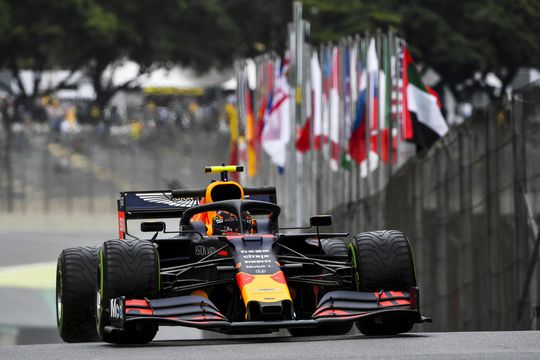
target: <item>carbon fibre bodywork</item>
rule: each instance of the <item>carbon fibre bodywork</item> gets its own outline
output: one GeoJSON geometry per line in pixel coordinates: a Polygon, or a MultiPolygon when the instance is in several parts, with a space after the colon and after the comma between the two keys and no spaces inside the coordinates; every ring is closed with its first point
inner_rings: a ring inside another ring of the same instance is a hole
{"type": "MultiPolygon", "coordinates": [[[[222,246],[217,245],[214,252],[196,261],[160,270],[166,288],[170,290],[164,299],[127,299],[123,297],[111,299],[110,309],[111,325],[104,330],[113,333],[122,331],[127,323],[153,322],[162,325],[191,327],[227,333],[263,333],[275,331],[282,328],[315,328],[342,323],[351,323],[373,319],[380,321],[390,318],[410,324],[430,321],[420,315],[418,290],[415,286],[406,292],[382,288],[380,292],[356,292],[352,277],[352,264],[349,259],[329,256],[318,252],[317,242],[308,241],[317,235],[307,233],[287,235],[278,233],[222,236],[212,239],[222,246]],[[219,291],[227,291],[229,300],[216,305],[211,299],[220,299],[219,291]],[[314,302],[309,304],[301,293],[306,290],[315,294],[314,302]],[[205,296],[193,295],[192,290],[204,290],[205,296]]],[[[224,208],[242,210],[244,205],[249,207],[250,201],[229,200],[224,208]]],[[[318,233],[319,237],[324,239],[347,234],[329,233],[318,233]]],[[[203,210],[221,205],[217,203],[212,206],[201,206],[203,210]]],[[[258,201],[251,205],[263,206],[258,201]]]]}
{"type": "Polygon", "coordinates": [[[121,332],[126,323],[155,322],[161,325],[183,326],[228,333],[250,333],[257,332],[262,333],[275,331],[282,328],[316,328],[324,325],[342,323],[351,323],[369,319],[399,318],[403,322],[419,323],[430,320],[421,315],[418,306],[418,288],[412,288],[409,293],[391,291],[378,293],[346,291],[335,291],[327,293],[321,300],[311,319],[299,320],[275,320],[230,322],[210,300],[202,296],[181,296],[172,298],[149,300],[127,300],[123,297],[112,299],[110,304],[111,312],[111,326],[106,329],[111,332],[121,332]]]}

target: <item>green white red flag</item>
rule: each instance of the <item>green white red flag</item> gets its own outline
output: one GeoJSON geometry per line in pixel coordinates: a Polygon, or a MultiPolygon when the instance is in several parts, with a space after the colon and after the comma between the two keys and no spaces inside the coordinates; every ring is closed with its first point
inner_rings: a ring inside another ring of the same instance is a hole
{"type": "Polygon", "coordinates": [[[403,78],[404,84],[403,88],[404,108],[404,113],[402,133],[405,140],[411,140],[417,145],[417,150],[421,151],[432,146],[434,142],[448,132],[448,126],[441,112],[440,103],[437,96],[433,94],[431,90],[422,83],[420,76],[415,67],[414,62],[406,47],[403,52],[403,78]]]}

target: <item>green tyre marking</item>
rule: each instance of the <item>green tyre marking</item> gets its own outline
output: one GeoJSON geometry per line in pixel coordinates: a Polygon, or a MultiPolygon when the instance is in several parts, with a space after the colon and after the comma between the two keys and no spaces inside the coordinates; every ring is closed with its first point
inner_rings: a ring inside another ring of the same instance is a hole
{"type": "Polygon", "coordinates": [[[360,283],[359,279],[357,259],[356,252],[352,243],[349,243],[348,246],[351,251],[352,255],[354,269],[354,273],[356,288],[357,291],[359,291],[360,287],[360,283]]]}

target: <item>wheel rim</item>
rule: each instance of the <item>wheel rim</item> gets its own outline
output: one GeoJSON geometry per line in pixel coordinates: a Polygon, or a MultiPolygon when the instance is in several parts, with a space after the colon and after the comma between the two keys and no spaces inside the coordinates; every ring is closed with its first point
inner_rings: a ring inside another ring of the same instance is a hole
{"type": "Polygon", "coordinates": [[[56,300],[56,307],[57,323],[60,327],[61,324],[62,318],[62,298],[63,286],[62,281],[61,270],[60,270],[57,275],[57,279],[56,300]]]}
{"type": "Polygon", "coordinates": [[[100,289],[98,289],[96,296],[96,318],[98,322],[99,323],[101,316],[101,298],[100,289]]]}
{"type": "Polygon", "coordinates": [[[99,251],[98,275],[97,283],[96,302],[96,325],[98,333],[99,334],[101,334],[100,329],[100,328],[102,313],[101,305],[102,301],[102,295],[101,290],[102,292],[103,276],[102,272],[103,266],[103,259],[102,250],[99,251]]]}

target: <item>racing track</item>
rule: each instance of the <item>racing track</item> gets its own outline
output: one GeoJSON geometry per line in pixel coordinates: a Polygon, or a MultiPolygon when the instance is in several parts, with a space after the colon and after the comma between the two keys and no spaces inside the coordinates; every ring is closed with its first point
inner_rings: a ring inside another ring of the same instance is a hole
{"type": "Polygon", "coordinates": [[[213,359],[257,360],[270,359],[274,360],[301,359],[423,359],[540,359],[540,330],[526,332],[486,332],[454,333],[419,333],[390,337],[367,338],[361,335],[336,336],[321,338],[297,338],[287,337],[235,339],[160,341],[144,346],[125,347],[102,344],[66,344],[23,346],[8,346],[0,347],[0,359],[44,359],[113,359],[117,360],[158,359],[213,359]]]}

